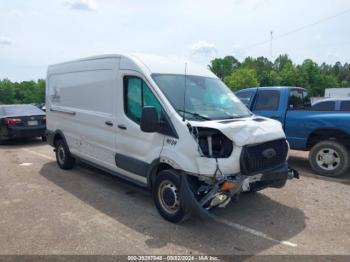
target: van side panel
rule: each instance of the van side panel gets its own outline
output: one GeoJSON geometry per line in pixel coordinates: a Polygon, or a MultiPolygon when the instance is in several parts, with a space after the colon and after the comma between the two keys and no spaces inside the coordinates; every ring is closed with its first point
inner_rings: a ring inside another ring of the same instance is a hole
{"type": "Polygon", "coordinates": [[[52,100],[52,106],[58,106],[80,110],[85,110],[112,115],[113,113],[113,100],[111,96],[113,93],[115,88],[114,81],[115,76],[112,69],[103,69],[101,70],[95,70],[78,72],[74,72],[55,75],[50,77],[50,82],[53,87],[50,91],[50,96],[55,94],[59,96],[58,98],[52,100]]]}
{"type": "Polygon", "coordinates": [[[94,163],[111,167],[115,167],[115,162],[114,158],[115,150],[115,129],[111,126],[106,125],[107,122],[115,123],[115,102],[117,85],[116,80],[117,66],[119,62],[115,61],[115,67],[109,66],[105,64],[101,65],[101,61],[94,61],[75,62],[75,66],[69,65],[62,65],[62,68],[57,68],[56,73],[49,75],[49,88],[48,129],[54,131],[58,129],[62,130],[64,134],[72,154],[82,157],[94,163]]]}

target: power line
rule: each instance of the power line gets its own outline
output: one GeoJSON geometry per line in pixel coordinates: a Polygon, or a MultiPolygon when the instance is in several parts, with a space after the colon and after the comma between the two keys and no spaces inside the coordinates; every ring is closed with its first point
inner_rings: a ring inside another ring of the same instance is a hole
{"type": "MultiPolygon", "coordinates": [[[[274,41],[275,40],[285,37],[303,30],[314,26],[327,21],[335,18],[350,12],[350,9],[348,9],[341,12],[331,16],[326,17],[316,21],[317,22],[310,23],[287,32],[273,37],[274,41]]],[[[264,45],[270,42],[271,40],[270,38],[269,40],[265,40],[251,45],[242,49],[245,50],[249,49],[262,45],[264,45]]]]}

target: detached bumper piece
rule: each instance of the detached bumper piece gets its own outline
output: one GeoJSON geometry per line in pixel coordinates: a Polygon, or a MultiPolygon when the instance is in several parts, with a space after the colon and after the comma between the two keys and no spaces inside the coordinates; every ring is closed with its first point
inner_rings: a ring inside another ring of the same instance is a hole
{"type": "Polygon", "coordinates": [[[186,212],[191,215],[203,219],[207,219],[213,217],[209,210],[214,207],[224,207],[230,202],[232,198],[236,196],[238,199],[238,196],[242,190],[242,186],[244,181],[245,176],[238,176],[234,179],[225,179],[218,181],[212,185],[201,186],[198,188],[194,188],[193,183],[190,176],[184,174],[181,179],[180,194],[181,202],[186,212]]]}
{"type": "Polygon", "coordinates": [[[276,168],[265,171],[263,173],[250,176],[242,175],[237,175],[220,180],[211,185],[206,185],[196,186],[191,176],[183,174],[181,178],[180,193],[179,191],[182,205],[185,211],[192,216],[198,217],[204,219],[213,218],[213,215],[208,211],[212,208],[217,207],[225,207],[232,199],[238,199],[241,192],[254,191],[258,191],[268,187],[280,188],[283,187],[288,179],[299,178],[299,173],[295,170],[289,168],[287,163],[284,163],[276,168]]]}

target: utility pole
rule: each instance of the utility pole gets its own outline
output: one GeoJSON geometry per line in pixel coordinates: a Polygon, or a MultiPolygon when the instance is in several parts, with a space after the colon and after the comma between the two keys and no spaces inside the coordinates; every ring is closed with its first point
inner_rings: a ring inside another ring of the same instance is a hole
{"type": "Polygon", "coordinates": [[[270,31],[270,38],[271,36],[270,41],[270,61],[273,62],[272,60],[273,58],[273,31],[270,31]]]}

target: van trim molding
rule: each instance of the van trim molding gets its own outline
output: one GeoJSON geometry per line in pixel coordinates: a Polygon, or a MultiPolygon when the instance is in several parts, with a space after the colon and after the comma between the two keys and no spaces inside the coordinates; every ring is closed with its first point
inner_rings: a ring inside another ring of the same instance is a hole
{"type": "Polygon", "coordinates": [[[60,109],[56,109],[50,108],[51,113],[52,112],[55,112],[64,114],[73,115],[73,116],[76,115],[76,112],[72,111],[64,110],[60,109]]]}
{"type": "Polygon", "coordinates": [[[144,188],[148,188],[148,182],[144,183],[127,176],[120,173],[107,168],[95,163],[83,158],[73,154],[72,153],[73,157],[89,166],[93,167],[99,170],[107,173],[111,175],[129,182],[131,182],[144,188]]]}
{"type": "Polygon", "coordinates": [[[116,153],[115,156],[115,160],[117,167],[121,168],[125,170],[143,177],[147,177],[150,164],[132,157],[131,157],[121,154],[116,153]]]}

